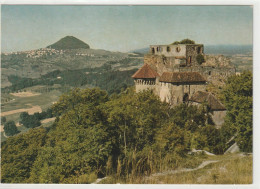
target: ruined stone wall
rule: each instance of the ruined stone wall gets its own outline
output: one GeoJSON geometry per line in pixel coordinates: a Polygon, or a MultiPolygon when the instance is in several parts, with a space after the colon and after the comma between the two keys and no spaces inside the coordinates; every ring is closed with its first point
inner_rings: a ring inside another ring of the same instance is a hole
{"type": "Polygon", "coordinates": [[[150,48],[150,53],[156,55],[163,55],[167,57],[178,56],[185,56],[186,58],[186,45],[184,44],[181,44],[177,45],[151,45],[150,48]],[[155,50],[152,50],[153,49],[155,50]]]}
{"type": "Polygon", "coordinates": [[[226,112],[228,111],[213,111],[213,113],[211,114],[213,121],[214,122],[216,126],[220,126],[223,125],[225,116],[226,116],[226,112]]]}
{"type": "Polygon", "coordinates": [[[214,84],[218,84],[217,82],[226,80],[229,76],[233,75],[237,72],[236,71],[235,67],[210,67],[212,66],[205,67],[199,66],[196,66],[192,67],[180,67],[179,70],[181,72],[199,72],[207,81],[212,83],[214,84]]]}
{"type": "Polygon", "coordinates": [[[162,75],[163,72],[172,72],[176,66],[175,63],[175,58],[173,57],[167,57],[156,55],[155,55],[148,54],[144,56],[144,64],[148,64],[153,69],[160,75],[162,75]]]}
{"type": "Polygon", "coordinates": [[[194,66],[198,65],[196,58],[198,54],[203,54],[204,48],[203,50],[203,45],[187,45],[186,48],[186,55],[187,65],[190,66],[194,66]]]}
{"type": "Polygon", "coordinates": [[[178,105],[183,102],[183,98],[186,93],[190,98],[195,92],[200,91],[205,91],[206,89],[206,85],[204,84],[186,84],[178,85],[170,83],[159,82],[156,86],[155,93],[157,95],[160,97],[161,101],[165,101],[169,103],[174,106],[177,105],[178,105]]]}
{"type": "MultiPolygon", "coordinates": [[[[212,118],[213,122],[214,122],[216,127],[219,128],[223,125],[225,116],[226,116],[227,111],[225,110],[221,111],[212,111],[210,114],[212,118]]],[[[200,103],[194,102],[190,102],[192,106],[193,105],[198,106],[202,106],[202,104],[200,103]]]]}

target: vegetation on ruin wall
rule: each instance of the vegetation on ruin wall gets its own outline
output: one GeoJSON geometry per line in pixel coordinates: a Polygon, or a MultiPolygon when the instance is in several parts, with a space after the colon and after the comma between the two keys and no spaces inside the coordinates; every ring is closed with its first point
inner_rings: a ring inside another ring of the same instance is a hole
{"type": "Polygon", "coordinates": [[[251,145],[252,132],[248,132],[252,126],[250,120],[250,107],[249,103],[252,96],[252,92],[249,86],[253,75],[245,73],[240,76],[234,76],[228,82],[223,92],[227,108],[232,112],[228,115],[224,126],[220,129],[216,129],[211,123],[211,118],[207,108],[183,104],[171,109],[168,104],[162,102],[150,91],[135,93],[133,89],[129,88],[117,95],[108,96],[107,92],[97,89],[75,89],[68,93],[61,96],[58,102],[53,107],[54,114],[59,116],[51,127],[47,129],[41,127],[32,129],[29,132],[8,138],[6,142],[2,143],[2,183],[90,183],[100,176],[110,175],[119,180],[133,180],[142,176],[169,169],[175,169],[188,162],[192,162],[188,167],[197,163],[196,156],[188,155],[188,151],[192,149],[203,149],[216,154],[222,154],[228,147],[226,143],[234,133],[238,132],[237,141],[241,148],[250,152],[250,148],[243,148],[243,144],[251,145]],[[238,99],[241,109],[237,107],[238,99]]]}
{"type": "Polygon", "coordinates": [[[188,39],[184,39],[180,41],[176,41],[172,43],[172,45],[185,44],[195,44],[195,41],[188,39]]]}

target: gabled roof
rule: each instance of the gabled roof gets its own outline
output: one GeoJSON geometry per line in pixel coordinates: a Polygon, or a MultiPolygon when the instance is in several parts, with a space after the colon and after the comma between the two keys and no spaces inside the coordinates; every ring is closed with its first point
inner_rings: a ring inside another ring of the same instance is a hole
{"type": "Polygon", "coordinates": [[[226,109],[222,103],[217,100],[217,98],[212,95],[213,94],[206,92],[198,91],[188,100],[190,101],[200,103],[207,103],[209,106],[211,110],[226,110],[226,109]]]}
{"type": "Polygon", "coordinates": [[[151,68],[148,64],[144,64],[132,77],[133,78],[139,79],[148,78],[154,78],[159,77],[159,74],[151,68]]]}
{"type": "Polygon", "coordinates": [[[180,83],[185,83],[202,82],[206,82],[205,78],[199,73],[197,72],[164,72],[160,78],[160,82],[180,83]]]}

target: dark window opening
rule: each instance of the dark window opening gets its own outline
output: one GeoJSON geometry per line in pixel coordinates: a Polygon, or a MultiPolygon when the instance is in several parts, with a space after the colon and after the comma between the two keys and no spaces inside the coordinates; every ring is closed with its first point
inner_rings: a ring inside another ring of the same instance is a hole
{"type": "Polygon", "coordinates": [[[200,54],[201,52],[201,47],[198,47],[197,49],[197,53],[200,54]]]}
{"type": "Polygon", "coordinates": [[[153,47],[152,49],[152,54],[156,53],[155,52],[155,49],[153,47]]]}
{"type": "Polygon", "coordinates": [[[211,75],[211,71],[210,72],[209,70],[208,75],[211,75]]]}
{"type": "Polygon", "coordinates": [[[181,48],[180,47],[176,47],[176,52],[180,52],[181,48]]]}
{"type": "Polygon", "coordinates": [[[167,47],[167,52],[170,52],[171,48],[170,50],[170,47],[167,47]]]}
{"type": "Polygon", "coordinates": [[[189,99],[189,97],[187,93],[185,93],[183,97],[183,102],[187,102],[189,99]]]}

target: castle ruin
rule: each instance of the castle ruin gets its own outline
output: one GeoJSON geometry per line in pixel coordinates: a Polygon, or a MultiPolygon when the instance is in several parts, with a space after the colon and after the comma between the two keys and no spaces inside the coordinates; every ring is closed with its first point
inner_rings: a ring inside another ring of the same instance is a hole
{"type": "Polygon", "coordinates": [[[231,75],[235,74],[235,67],[231,65],[230,61],[225,57],[221,55],[217,56],[204,55],[204,44],[179,44],[171,45],[150,45],[150,52],[144,56],[144,64],[132,77],[134,80],[137,93],[138,92],[149,89],[153,91],[161,100],[166,102],[173,106],[178,105],[182,103],[189,102],[192,104],[198,104],[207,103],[212,114],[213,120],[218,127],[224,122],[224,117],[226,113],[225,107],[212,94],[207,92],[206,89],[207,84],[211,83],[215,84],[219,81],[222,81],[231,75]],[[205,60],[204,62],[198,62],[198,56],[203,56],[205,60]]]}

